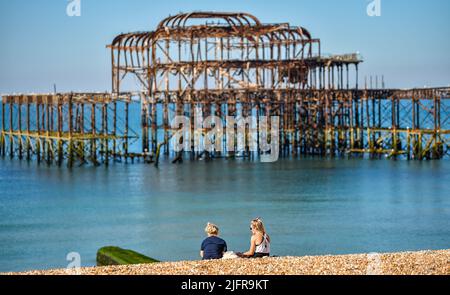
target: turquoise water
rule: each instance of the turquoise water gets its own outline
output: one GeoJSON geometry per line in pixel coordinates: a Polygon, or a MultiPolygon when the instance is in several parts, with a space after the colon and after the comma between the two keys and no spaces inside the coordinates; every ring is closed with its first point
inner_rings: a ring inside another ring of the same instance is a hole
{"type": "Polygon", "coordinates": [[[109,167],[86,167],[71,169],[46,166],[12,160],[0,160],[0,271],[14,271],[66,267],[66,255],[70,252],[80,252],[82,266],[94,266],[96,250],[102,246],[114,245],[133,249],[161,260],[185,260],[198,259],[199,246],[204,236],[203,227],[209,221],[217,223],[231,250],[242,251],[249,245],[249,220],[255,217],[262,217],[272,238],[272,255],[332,254],[450,248],[450,161],[417,162],[355,159],[351,160],[284,159],[272,164],[265,164],[234,160],[217,160],[213,162],[186,162],[180,166],[163,162],[159,169],[143,164],[128,165],[116,164],[109,167]]]}

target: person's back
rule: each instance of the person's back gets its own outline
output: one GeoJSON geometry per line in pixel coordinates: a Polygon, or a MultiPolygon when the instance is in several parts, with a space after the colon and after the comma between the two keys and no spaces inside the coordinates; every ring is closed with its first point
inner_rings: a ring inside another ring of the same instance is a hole
{"type": "Polygon", "coordinates": [[[227,247],[226,242],[222,239],[216,236],[210,236],[204,240],[202,244],[201,249],[203,252],[203,259],[207,260],[208,259],[220,259],[223,257],[223,253],[227,251],[227,247]]]}
{"type": "Polygon", "coordinates": [[[261,257],[270,256],[270,237],[266,234],[265,233],[262,237],[261,242],[262,243],[256,244],[255,254],[253,255],[256,257],[261,257]]]}
{"type": "Polygon", "coordinates": [[[218,227],[214,224],[208,223],[205,229],[206,234],[207,233],[208,237],[202,242],[200,255],[204,260],[209,259],[222,259],[223,255],[227,250],[227,245],[225,241],[219,237],[218,238],[219,231],[218,227]]]}

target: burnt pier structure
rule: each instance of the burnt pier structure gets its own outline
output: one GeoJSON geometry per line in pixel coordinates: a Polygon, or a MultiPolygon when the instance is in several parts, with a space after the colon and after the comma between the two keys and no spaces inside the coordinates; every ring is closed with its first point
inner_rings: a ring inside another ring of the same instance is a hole
{"type": "MultiPolygon", "coordinates": [[[[228,116],[256,117],[256,125],[260,116],[276,116],[280,118],[279,150],[282,155],[361,156],[418,159],[441,159],[449,156],[450,88],[402,89],[368,89],[359,85],[359,69],[362,59],[359,54],[323,55],[321,51],[321,40],[315,37],[305,28],[284,23],[266,24],[249,14],[243,13],[195,12],[171,16],[161,21],[155,31],[120,34],[108,47],[111,51],[112,92],[103,94],[8,95],[2,97],[2,126],[0,140],[0,154],[51,161],[107,163],[111,160],[140,156],[156,162],[160,152],[181,159],[186,153],[195,157],[194,138],[190,148],[179,154],[172,154],[169,141],[178,130],[170,125],[174,116],[185,116],[194,121],[195,110],[201,109],[204,117],[214,115],[224,120],[228,116]],[[130,132],[128,105],[140,103],[140,114],[130,120],[140,120],[141,133],[130,132]],[[128,142],[139,137],[141,149],[137,154],[130,151],[128,142]],[[28,123],[30,116],[35,117],[34,124],[28,123]],[[123,122],[121,130],[117,125],[119,120],[123,122]],[[117,104],[125,105],[118,110],[117,104]]],[[[223,149],[209,152],[209,157],[255,156],[248,148],[240,155],[227,150],[226,134],[220,139],[223,149]]]]}

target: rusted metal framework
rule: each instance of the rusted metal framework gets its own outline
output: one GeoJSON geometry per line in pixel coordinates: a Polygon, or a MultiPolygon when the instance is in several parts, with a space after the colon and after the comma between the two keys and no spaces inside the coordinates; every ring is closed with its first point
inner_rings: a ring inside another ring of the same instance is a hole
{"type": "MultiPolygon", "coordinates": [[[[254,114],[281,117],[280,146],[281,153],[293,153],[331,155],[349,153],[385,154],[392,156],[407,154],[409,158],[423,159],[431,149],[433,158],[439,158],[448,152],[448,89],[416,90],[359,90],[358,66],[362,60],[358,54],[322,56],[320,40],[316,38],[306,29],[285,23],[275,24],[263,24],[254,16],[244,13],[195,12],[171,16],[161,21],[155,31],[123,34],[115,38],[111,45],[113,94],[120,95],[123,81],[128,74],[134,76],[139,83],[139,89],[130,89],[140,93],[142,108],[142,144],[144,151],[151,150],[155,153],[158,149],[158,131],[162,130],[165,139],[161,141],[167,144],[171,131],[169,125],[171,115],[188,114],[192,119],[195,107],[201,107],[205,116],[213,113],[219,117],[254,114]],[[162,110],[162,120],[157,120],[158,109],[162,110]],[[432,117],[434,124],[423,122],[432,117]],[[352,84],[350,75],[355,76],[352,84]],[[151,146],[149,142],[149,132],[151,137],[151,146]]],[[[165,153],[170,153],[166,145],[165,153]]]]}
{"type": "MultiPolygon", "coordinates": [[[[7,95],[2,97],[0,155],[61,163],[66,160],[71,167],[74,163],[108,163],[110,159],[144,158],[157,163],[162,146],[166,155],[170,153],[169,140],[177,130],[171,128],[171,120],[178,115],[188,116],[194,123],[196,111],[200,109],[204,118],[212,114],[224,120],[228,116],[256,117],[257,125],[261,116],[276,116],[280,117],[279,150],[282,155],[359,156],[382,157],[416,159],[439,159],[450,156],[450,88],[416,89],[359,89],[358,65],[363,61],[358,54],[350,54],[325,56],[321,54],[321,42],[305,28],[284,23],[264,24],[252,15],[244,13],[219,13],[195,12],[172,16],[161,21],[155,31],[122,34],[116,37],[110,46],[112,65],[112,93],[79,93],[39,95],[7,95]],[[129,150],[130,142],[140,137],[129,128],[129,104],[140,102],[141,141],[142,152],[134,153],[129,150]]],[[[245,150],[238,154],[229,150],[226,131],[221,139],[222,150],[204,153],[212,157],[259,156],[261,151],[250,153],[247,139],[245,150]]],[[[201,156],[194,148],[195,143],[192,137],[191,148],[184,151],[192,156],[201,156]]],[[[182,160],[183,154],[177,153],[175,160],[182,160]]]]}
{"type": "Polygon", "coordinates": [[[416,89],[406,90],[372,90],[364,91],[361,96],[361,107],[362,119],[359,128],[361,142],[358,146],[350,145],[349,153],[367,153],[373,156],[385,155],[391,157],[403,156],[409,159],[441,159],[450,155],[450,87],[445,88],[416,89]]]}
{"type": "Polygon", "coordinates": [[[337,90],[336,89],[305,92],[300,100],[305,107],[306,115],[302,116],[296,132],[303,134],[313,134],[313,136],[300,136],[304,141],[299,144],[301,154],[326,156],[347,155],[353,156],[366,155],[373,157],[403,158],[420,160],[429,159],[440,159],[450,156],[450,88],[432,88],[407,90],[391,89],[337,90]]]}
{"type": "MultiPolygon", "coordinates": [[[[168,17],[161,22],[155,31],[123,34],[116,37],[110,46],[112,57],[112,82],[113,94],[118,95],[123,91],[125,78],[132,76],[138,83],[138,89],[125,89],[140,94],[142,107],[142,145],[144,151],[152,150],[155,154],[158,146],[158,130],[163,129],[165,143],[170,137],[170,113],[193,115],[195,107],[202,107],[204,117],[213,113],[219,116],[236,116],[239,108],[241,116],[248,116],[255,110],[258,114],[277,115],[283,118],[281,136],[286,143],[294,141],[295,119],[300,107],[299,100],[306,89],[310,90],[325,89],[349,89],[349,65],[355,65],[356,70],[361,59],[355,54],[325,58],[321,56],[320,40],[313,38],[310,32],[304,28],[292,26],[286,23],[276,24],[263,24],[253,15],[242,13],[216,13],[196,12],[168,17]],[[162,106],[162,128],[158,122],[158,105],[162,106]]],[[[169,153],[167,145],[164,152],[169,153]]]]}
{"type": "Polygon", "coordinates": [[[112,98],[110,93],[69,93],[65,94],[13,95],[2,96],[1,104],[1,116],[2,120],[0,140],[0,155],[30,160],[35,159],[40,162],[61,164],[65,162],[70,166],[89,163],[96,165],[103,163],[108,164],[111,159],[129,158],[128,144],[138,136],[128,127],[128,106],[130,102],[130,97],[112,98]],[[125,113],[125,122],[121,117],[125,113]]]}

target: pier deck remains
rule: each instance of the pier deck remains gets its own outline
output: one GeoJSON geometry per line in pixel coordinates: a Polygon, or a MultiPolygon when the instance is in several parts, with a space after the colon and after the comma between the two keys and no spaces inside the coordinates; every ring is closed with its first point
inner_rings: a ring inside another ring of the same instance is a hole
{"type": "MultiPolygon", "coordinates": [[[[155,31],[120,34],[108,47],[111,51],[112,93],[71,93],[3,95],[1,101],[1,116],[0,155],[60,164],[67,162],[69,166],[86,163],[107,164],[111,161],[138,157],[150,162],[157,160],[159,152],[179,158],[188,154],[195,157],[194,145],[180,154],[173,154],[168,143],[176,129],[171,128],[171,121],[175,116],[184,115],[194,121],[195,109],[201,109],[203,116],[214,115],[224,119],[228,116],[241,117],[279,116],[280,120],[279,149],[281,155],[360,156],[418,159],[441,159],[449,156],[450,88],[398,89],[374,89],[366,85],[360,87],[358,69],[363,59],[359,54],[323,55],[321,51],[321,41],[304,28],[286,23],[262,24],[256,17],[245,13],[196,12],[171,16],[161,21],[155,31]],[[129,118],[129,104],[140,104],[141,116],[129,118]],[[130,141],[141,140],[141,151],[129,151],[130,141]],[[130,129],[130,120],[140,120],[140,134],[130,129]]],[[[208,152],[207,157],[252,157],[261,153],[250,151],[247,139],[244,153],[238,154],[227,150],[226,132],[221,139],[222,150],[208,152]]]]}

